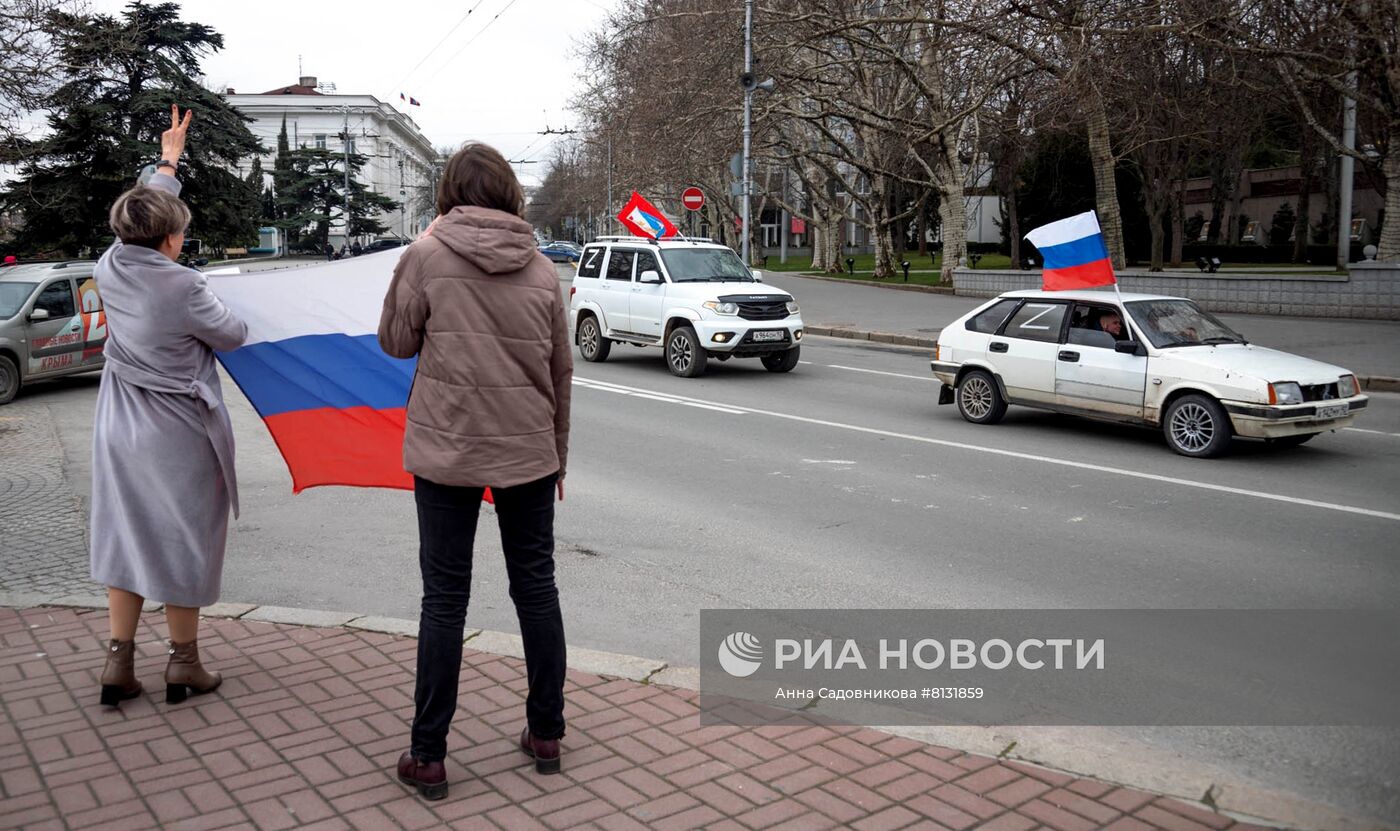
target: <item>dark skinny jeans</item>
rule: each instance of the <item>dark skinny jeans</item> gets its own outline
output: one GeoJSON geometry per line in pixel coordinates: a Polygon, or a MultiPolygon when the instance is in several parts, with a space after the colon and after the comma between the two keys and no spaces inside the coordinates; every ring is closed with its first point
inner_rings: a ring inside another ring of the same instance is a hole
{"type": "MultiPolygon", "coordinates": [[[[415,476],[423,591],[417,657],[417,675],[411,751],[421,761],[440,761],[445,758],[447,734],[456,709],[465,620],[470,591],[473,548],[483,488],[444,486],[415,476]]],[[[554,508],[556,475],[510,488],[492,488],[512,598],[515,604],[524,646],[529,691],[526,704],[527,726],[536,737],[553,740],[564,736],[565,637],[554,574],[554,508]]]]}

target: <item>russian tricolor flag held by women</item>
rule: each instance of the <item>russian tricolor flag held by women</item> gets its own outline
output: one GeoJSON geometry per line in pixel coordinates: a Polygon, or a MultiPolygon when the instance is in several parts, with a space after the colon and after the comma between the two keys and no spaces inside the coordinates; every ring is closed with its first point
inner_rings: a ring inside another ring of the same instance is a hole
{"type": "Polygon", "coordinates": [[[413,478],[403,470],[402,447],[406,405],[417,361],[391,358],[382,351],[377,340],[378,319],[393,268],[403,248],[342,263],[211,278],[210,289],[248,323],[249,335],[244,347],[217,356],[265,423],[289,467],[295,492],[320,484],[412,489],[413,478]]]}
{"type": "Polygon", "coordinates": [[[1111,260],[1095,213],[1090,211],[1041,226],[1025,236],[1040,252],[1043,259],[1043,290],[1056,291],[1116,284],[1111,260]]]}

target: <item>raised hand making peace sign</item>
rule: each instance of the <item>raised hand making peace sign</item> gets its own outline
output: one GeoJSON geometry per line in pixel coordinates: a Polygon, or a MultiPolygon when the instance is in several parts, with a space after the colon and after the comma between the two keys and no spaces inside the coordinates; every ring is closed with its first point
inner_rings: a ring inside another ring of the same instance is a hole
{"type": "Polygon", "coordinates": [[[170,127],[161,134],[161,158],[177,165],[184,149],[187,134],[193,115],[192,110],[187,110],[181,120],[178,105],[172,103],[171,110],[170,127]]]}

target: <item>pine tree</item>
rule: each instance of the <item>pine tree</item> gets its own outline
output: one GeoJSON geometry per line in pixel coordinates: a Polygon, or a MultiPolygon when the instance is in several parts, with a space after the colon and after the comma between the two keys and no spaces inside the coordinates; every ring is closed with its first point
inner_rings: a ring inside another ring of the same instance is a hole
{"type": "MultiPolygon", "coordinates": [[[[342,153],[304,147],[286,154],[286,166],[276,196],[278,225],[288,233],[288,247],[320,253],[327,243],[332,222],[343,223],[345,214],[344,164],[346,158],[342,153]]],[[[363,154],[353,153],[348,155],[350,175],[350,236],[381,234],[388,228],[377,219],[380,212],[396,210],[400,204],[389,197],[374,192],[356,179],[356,174],[368,160],[363,154]]]]}
{"type": "Polygon", "coordinates": [[[195,111],[180,175],[193,217],[190,235],[215,248],[248,243],[256,232],[257,192],[232,171],[240,160],[262,151],[244,116],[198,82],[201,56],[223,48],[223,37],[207,25],[181,21],[177,4],[133,2],[119,16],[57,13],[49,17],[59,53],[55,73],[62,82],[50,100],[47,135],[7,147],[7,159],[17,163],[20,173],[0,194],[0,205],[21,214],[25,220],[15,236],[18,247],[26,251],[99,252],[111,239],[106,213],[119,194],[134,184],[141,167],[158,159],[160,134],[167,126],[172,102],[195,111]]]}

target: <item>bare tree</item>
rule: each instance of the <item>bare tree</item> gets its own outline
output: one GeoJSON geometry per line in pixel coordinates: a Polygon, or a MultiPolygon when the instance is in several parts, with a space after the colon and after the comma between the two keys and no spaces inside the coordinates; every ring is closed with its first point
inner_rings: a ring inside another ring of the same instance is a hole
{"type": "Polygon", "coordinates": [[[61,76],[56,70],[57,51],[50,34],[55,12],[80,13],[86,5],[75,0],[0,0],[0,145],[8,145],[12,140],[30,131],[24,119],[30,112],[41,109],[61,76]]]}

